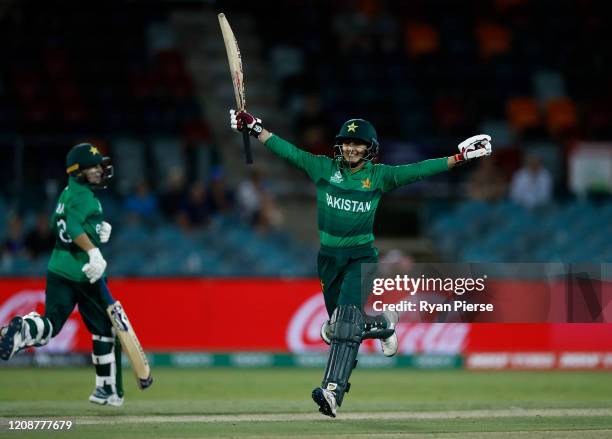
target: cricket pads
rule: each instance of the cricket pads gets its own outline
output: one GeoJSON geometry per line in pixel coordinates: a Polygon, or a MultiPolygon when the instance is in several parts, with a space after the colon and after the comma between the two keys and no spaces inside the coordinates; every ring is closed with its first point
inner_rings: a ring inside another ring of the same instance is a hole
{"type": "Polygon", "coordinates": [[[365,327],[365,322],[361,311],[355,305],[341,305],[336,308],[331,318],[330,323],[333,328],[333,334],[331,340],[331,346],[323,381],[321,387],[335,392],[338,405],[341,405],[345,391],[348,392],[350,385],[348,381],[353,370],[357,363],[356,359],[365,327]]]}

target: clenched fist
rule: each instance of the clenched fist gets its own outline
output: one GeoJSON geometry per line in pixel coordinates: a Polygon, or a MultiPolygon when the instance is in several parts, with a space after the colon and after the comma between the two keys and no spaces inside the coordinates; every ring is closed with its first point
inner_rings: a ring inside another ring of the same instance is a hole
{"type": "Polygon", "coordinates": [[[230,111],[230,125],[233,130],[242,132],[246,128],[251,136],[257,138],[262,131],[263,127],[261,119],[257,118],[249,113],[242,111],[237,112],[233,108],[230,111]]]}
{"type": "Polygon", "coordinates": [[[89,262],[85,264],[82,268],[82,270],[88,279],[91,284],[92,284],[99,280],[103,275],[107,266],[107,264],[98,248],[94,248],[87,251],[89,258],[89,262]]]}
{"type": "Polygon", "coordinates": [[[98,233],[100,240],[101,243],[106,243],[109,241],[112,229],[112,227],[109,223],[105,222],[102,222],[99,229],[98,233]]]}
{"type": "Polygon", "coordinates": [[[458,145],[459,153],[454,156],[457,163],[464,161],[471,160],[480,157],[491,155],[492,153],[491,136],[484,134],[473,136],[465,140],[458,145]]]}

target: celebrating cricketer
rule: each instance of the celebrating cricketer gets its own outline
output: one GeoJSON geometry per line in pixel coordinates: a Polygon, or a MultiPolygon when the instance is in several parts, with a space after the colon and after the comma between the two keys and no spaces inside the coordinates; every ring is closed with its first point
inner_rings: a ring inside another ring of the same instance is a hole
{"type": "Polygon", "coordinates": [[[247,131],[273,152],[294,166],[306,172],[316,186],[317,194],[318,224],[321,245],[318,257],[318,269],[329,319],[321,328],[321,336],[331,346],[321,387],[313,389],[312,397],[322,414],[336,418],[337,407],[342,405],[344,394],[349,391],[349,379],[356,362],[359,346],[364,338],[380,338],[383,352],[387,357],[397,353],[398,342],[394,330],[399,315],[390,312],[374,317],[366,315],[363,311],[366,297],[361,294],[363,281],[361,271],[361,264],[376,264],[379,255],[374,245],[373,227],[376,210],[383,194],[399,187],[445,171],[464,161],[490,155],[492,151],[490,135],[473,136],[459,144],[459,153],[453,156],[427,160],[418,163],[395,166],[371,163],[378,156],[379,144],[376,132],[372,124],[362,118],[345,121],[335,139],[334,158],[310,154],[265,129],[260,119],[246,112],[230,110],[230,127],[237,131],[247,131]]]}

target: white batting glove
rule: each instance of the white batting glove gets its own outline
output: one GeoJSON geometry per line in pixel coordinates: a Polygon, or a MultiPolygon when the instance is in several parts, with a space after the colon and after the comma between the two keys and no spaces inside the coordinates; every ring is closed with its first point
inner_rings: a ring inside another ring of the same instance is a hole
{"type": "Polygon", "coordinates": [[[101,243],[106,243],[109,241],[112,229],[112,227],[109,223],[105,222],[102,222],[101,225],[99,232],[98,230],[98,235],[99,235],[101,243]]]}
{"type": "Polygon", "coordinates": [[[103,275],[107,266],[107,264],[98,248],[94,248],[87,251],[89,258],[89,262],[83,266],[82,270],[88,278],[90,283],[92,284],[99,280],[103,275]]]}
{"type": "Polygon", "coordinates": [[[490,155],[492,154],[491,136],[484,134],[480,134],[469,138],[460,143],[458,146],[460,153],[455,155],[456,163],[490,155]]]}
{"type": "Polygon", "coordinates": [[[238,126],[238,121],[236,115],[236,111],[233,109],[231,109],[230,112],[230,125],[231,129],[237,132],[239,131],[238,126]]]}

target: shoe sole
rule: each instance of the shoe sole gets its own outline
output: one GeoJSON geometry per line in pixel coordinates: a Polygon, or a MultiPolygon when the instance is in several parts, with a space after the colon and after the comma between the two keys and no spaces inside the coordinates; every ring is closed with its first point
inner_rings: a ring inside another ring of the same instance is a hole
{"type": "Polygon", "coordinates": [[[22,329],[23,325],[23,319],[20,317],[14,317],[10,322],[4,335],[0,341],[0,358],[5,361],[9,360],[13,352],[14,346],[14,335],[22,329]]]}
{"type": "Polygon", "coordinates": [[[319,406],[319,411],[323,414],[330,417],[335,418],[337,415],[333,414],[330,406],[324,396],[322,389],[317,388],[312,391],[312,398],[315,403],[319,406]]]}
{"type": "Polygon", "coordinates": [[[92,403],[99,405],[107,405],[108,403],[109,402],[105,399],[101,399],[93,397],[90,397],[89,400],[92,403]]]}
{"type": "Polygon", "coordinates": [[[116,407],[119,407],[123,405],[123,400],[120,401],[122,402],[116,403],[112,403],[108,401],[110,400],[98,398],[91,396],[90,395],[89,400],[90,402],[95,404],[104,406],[105,405],[116,407]]]}

